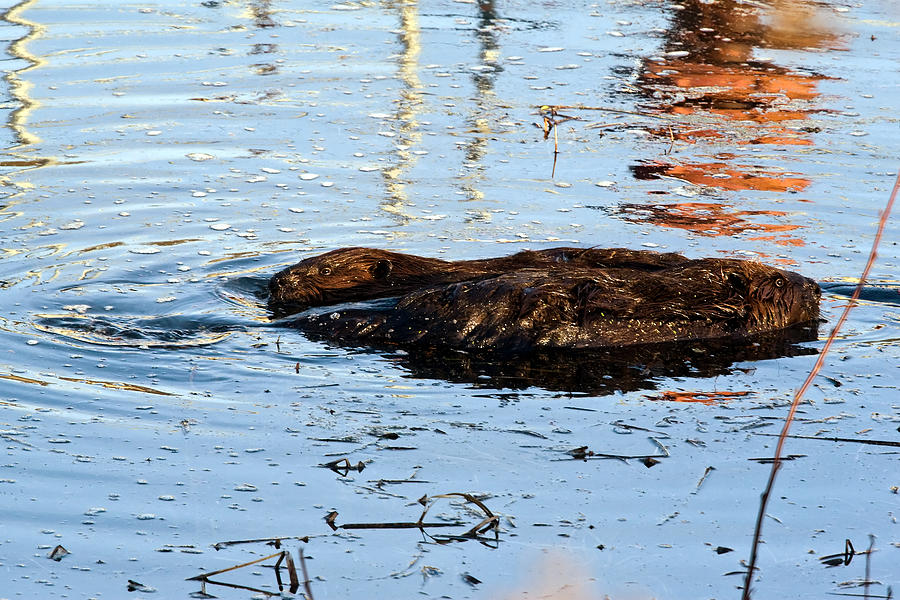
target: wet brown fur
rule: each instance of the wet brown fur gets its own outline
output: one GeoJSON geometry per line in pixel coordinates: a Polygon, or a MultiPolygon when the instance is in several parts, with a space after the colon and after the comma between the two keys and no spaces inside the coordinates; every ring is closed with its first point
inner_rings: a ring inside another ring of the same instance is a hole
{"type": "Polygon", "coordinates": [[[278,315],[287,315],[310,307],[402,295],[426,286],[476,280],[524,268],[559,266],[576,266],[596,268],[627,267],[652,271],[682,263],[688,260],[679,254],[622,249],[572,248],[563,247],[534,251],[524,251],[506,257],[460,261],[449,261],[375,249],[352,247],[336,250],[306,259],[277,273],[269,282],[269,308],[278,315]]]}
{"type": "MultiPolygon", "coordinates": [[[[497,275],[484,274],[464,281],[427,283],[403,295],[396,304],[387,308],[357,309],[300,317],[294,325],[311,333],[346,343],[373,345],[416,344],[463,349],[492,349],[515,352],[544,348],[605,348],[652,343],[750,336],[817,321],[820,290],[816,283],[795,273],[748,261],[721,259],[688,260],[680,256],[630,250],[634,255],[616,267],[595,267],[584,257],[513,269],[497,275]],[[668,266],[659,263],[663,255],[668,266]]],[[[547,252],[569,252],[573,249],[556,249],[547,252]]],[[[552,254],[531,262],[554,258],[552,254]]]]}

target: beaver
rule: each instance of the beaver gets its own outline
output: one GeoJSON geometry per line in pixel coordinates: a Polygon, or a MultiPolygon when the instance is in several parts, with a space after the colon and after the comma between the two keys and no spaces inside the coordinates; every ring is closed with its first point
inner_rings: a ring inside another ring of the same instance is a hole
{"type": "Polygon", "coordinates": [[[669,267],[645,266],[590,267],[579,264],[526,267],[495,275],[451,283],[426,284],[391,302],[381,302],[368,307],[303,314],[289,324],[315,336],[355,345],[396,346],[421,345],[471,351],[489,349],[496,352],[517,353],[541,349],[601,349],[646,344],[722,338],[744,338],[797,325],[817,323],[821,290],[814,281],[792,272],[745,260],[707,258],[682,261],[669,267]]]}
{"type": "Polygon", "coordinates": [[[524,268],[556,266],[602,268],[618,267],[654,271],[684,263],[689,259],[679,254],[613,248],[609,249],[560,247],[533,251],[522,251],[506,257],[456,261],[449,261],[370,248],[351,247],[339,249],[306,259],[277,273],[270,279],[268,308],[279,317],[298,312],[310,307],[402,295],[427,286],[477,280],[524,268]]]}

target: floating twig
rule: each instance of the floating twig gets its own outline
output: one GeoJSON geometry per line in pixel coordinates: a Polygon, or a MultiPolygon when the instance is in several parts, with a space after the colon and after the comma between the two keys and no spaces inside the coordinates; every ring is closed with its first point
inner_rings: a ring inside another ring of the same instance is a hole
{"type": "Polygon", "coordinates": [[[818,560],[828,567],[833,567],[842,565],[847,566],[851,563],[853,556],[857,555],[850,539],[846,539],[844,551],[842,553],[829,555],[820,557],[818,560]]]}
{"type": "Polygon", "coordinates": [[[584,110],[599,111],[651,118],[674,121],[679,119],[677,117],[669,115],[634,111],[597,106],[575,105],[544,105],[540,107],[542,110],[546,109],[550,111],[567,110],[584,110]]]}
{"type": "Polygon", "coordinates": [[[551,130],[554,135],[554,156],[551,174],[552,179],[555,175],[555,169],[559,153],[558,138],[557,129],[559,125],[567,121],[574,120],[580,120],[580,117],[562,115],[557,112],[556,107],[544,105],[539,108],[539,113],[542,118],[542,124],[538,126],[542,129],[544,136],[544,140],[548,140],[551,130]]]}
{"type": "Polygon", "coordinates": [[[198,580],[206,580],[210,577],[256,564],[283,554],[283,551],[282,551],[258,559],[237,565],[214,571],[208,573],[204,573],[193,577],[187,578],[187,581],[198,580]]]}
{"type": "Polygon", "coordinates": [[[58,545],[46,556],[50,559],[59,562],[67,555],[71,553],[61,545],[58,545]]]}
{"type": "MultiPolygon", "coordinates": [[[[747,459],[762,464],[772,464],[776,459],[772,457],[752,457],[747,459]]],[[[778,460],[785,461],[790,461],[795,460],[799,458],[804,458],[808,456],[804,454],[791,454],[779,458],[778,460]]]]}
{"type": "Polygon", "coordinates": [[[618,420],[612,423],[611,423],[614,427],[618,427],[623,429],[641,431],[652,433],[659,436],[663,438],[670,438],[670,435],[662,431],[658,431],[634,425],[628,424],[620,420],[618,420]]]}
{"type": "Polygon", "coordinates": [[[697,494],[699,492],[700,488],[707,478],[711,472],[715,470],[715,467],[709,466],[705,469],[703,474],[697,483],[693,492],[693,494],[697,494]]]}
{"type": "Polygon", "coordinates": [[[645,465],[649,467],[656,465],[659,459],[670,457],[669,456],[667,449],[657,442],[658,446],[662,449],[662,454],[644,455],[626,455],[596,452],[589,450],[588,446],[582,446],[566,451],[573,459],[586,461],[589,459],[614,459],[623,461],[632,460],[638,460],[645,461],[645,465]]]}
{"type": "MultiPolygon", "coordinates": [[[[888,440],[873,440],[857,438],[830,437],[818,436],[793,435],[789,435],[785,437],[796,439],[802,439],[817,440],[835,442],[842,442],[857,443],[869,445],[876,445],[894,447],[900,447],[900,442],[888,440]]],[[[779,434],[760,433],[755,434],[758,435],[776,437],[779,434]]]]}
{"type": "Polygon", "coordinates": [[[241,540],[236,540],[217,542],[211,546],[217,551],[230,546],[252,543],[260,543],[264,542],[275,547],[277,549],[281,549],[281,540],[293,539],[308,543],[309,539],[309,536],[283,536],[279,537],[275,537],[241,540]]]}
{"type": "Polygon", "coordinates": [[[414,522],[381,522],[359,523],[347,523],[339,525],[335,523],[337,517],[339,513],[335,510],[326,515],[325,519],[327,524],[334,530],[341,529],[348,530],[371,529],[422,529],[432,527],[451,527],[463,525],[462,521],[450,522],[439,522],[429,523],[421,520],[414,522]]]}
{"type": "MultiPolygon", "coordinates": [[[[197,575],[186,579],[188,581],[200,581],[202,586],[199,595],[203,597],[213,597],[206,593],[206,584],[217,585],[234,589],[246,590],[271,596],[281,596],[280,592],[275,592],[235,583],[213,580],[211,577],[260,563],[278,556],[277,562],[272,566],[275,572],[276,582],[280,591],[284,589],[280,571],[283,562],[288,573],[290,585],[289,590],[291,594],[296,593],[300,585],[295,566],[289,551],[283,549],[282,551],[247,562],[222,569],[197,575]]],[[[306,597],[311,600],[311,594],[306,597]]],[[[304,575],[306,575],[304,566],[304,575]]]]}
{"type": "Polygon", "coordinates": [[[493,514],[487,506],[477,498],[468,493],[447,493],[433,496],[424,495],[417,502],[423,506],[423,510],[417,521],[368,523],[346,523],[339,525],[335,523],[339,512],[333,511],[327,514],[325,518],[327,524],[335,531],[339,529],[348,530],[377,529],[417,529],[438,544],[474,539],[484,544],[489,541],[493,543],[499,541],[499,517],[493,514]],[[426,530],[432,528],[457,527],[464,525],[463,521],[447,522],[426,522],[425,517],[436,499],[447,499],[450,498],[460,498],[478,507],[484,515],[483,519],[473,527],[461,534],[453,535],[432,535],[426,530]],[[495,535],[493,540],[487,540],[481,537],[485,533],[492,529],[495,535]]]}
{"type": "Polygon", "coordinates": [[[361,473],[364,469],[365,465],[363,461],[359,461],[354,467],[347,458],[340,459],[319,465],[320,467],[327,468],[343,476],[347,476],[350,471],[356,471],[361,473]]]}

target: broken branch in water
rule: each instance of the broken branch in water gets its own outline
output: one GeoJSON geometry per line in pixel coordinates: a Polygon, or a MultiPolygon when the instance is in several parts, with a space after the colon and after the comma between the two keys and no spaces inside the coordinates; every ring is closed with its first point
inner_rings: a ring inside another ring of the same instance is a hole
{"type": "MultiPolygon", "coordinates": [[[[876,445],[894,447],[900,447],[900,442],[888,440],[875,440],[856,438],[830,437],[820,436],[793,435],[789,435],[785,437],[796,439],[804,439],[837,442],[859,443],[869,445],[876,445]]],[[[778,437],[778,434],[756,433],[755,435],[778,437]]]]}
{"type": "MultiPolygon", "coordinates": [[[[281,578],[280,569],[283,562],[288,572],[290,584],[289,590],[291,594],[296,593],[300,585],[295,566],[289,551],[284,550],[273,554],[247,562],[222,569],[194,576],[186,579],[188,581],[200,581],[202,586],[199,594],[203,597],[211,597],[206,592],[206,584],[217,585],[234,589],[241,589],[272,596],[281,595],[277,593],[240,584],[212,580],[211,577],[260,563],[278,556],[277,562],[272,566],[275,572],[276,580],[279,590],[283,591],[284,587],[281,578]]],[[[301,550],[301,564],[304,570],[304,576],[306,576],[305,564],[303,562],[303,555],[301,550]]],[[[311,592],[306,598],[312,600],[311,592]]],[[[308,581],[305,589],[309,590],[308,581]]]]}
{"type": "Polygon", "coordinates": [[[493,514],[483,502],[471,494],[463,493],[448,493],[432,496],[422,496],[418,501],[424,508],[417,521],[369,523],[355,523],[335,524],[339,512],[333,511],[327,514],[325,518],[327,524],[335,531],[339,529],[350,530],[373,529],[417,529],[437,543],[441,544],[453,541],[459,541],[474,539],[484,543],[488,541],[495,542],[499,540],[499,517],[493,514]],[[456,527],[464,525],[463,521],[445,522],[425,522],[425,517],[436,499],[448,499],[450,498],[461,498],[467,503],[474,504],[484,514],[484,518],[473,527],[461,534],[436,536],[428,533],[426,529],[431,528],[456,527]],[[480,536],[490,530],[494,531],[494,540],[484,540],[480,536]]]}
{"type": "Polygon", "coordinates": [[[649,439],[657,445],[661,452],[660,454],[648,455],[626,455],[607,453],[600,453],[589,450],[587,445],[579,447],[566,451],[573,459],[586,461],[589,459],[615,459],[624,461],[631,460],[641,460],[648,468],[653,466],[658,463],[660,459],[669,457],[668,448],[655,438],[651,436],[649,439]]]}
{"type": "Polygon", "coordinates": [[[364,469],[365,465],[363,461],[359,461],[356,465],[352,465],[347,458],[343,458],[331,462],[320,464],[319,467],[327,468],[345,477],[351,471],[356,471],[361,473],[364,469]]]}
{"type": "Polygon", "coordinates": [[[282,540],[295,539],[307,543],[309,540],[309,536],[286,536],[282,537],[276,537],[241,540],[236,540],[213,543],[213,548],[218,551],[229,546],[252,543],[259,543],[264,542],[275,547],[276,549],[280,549],[282,540]]]}

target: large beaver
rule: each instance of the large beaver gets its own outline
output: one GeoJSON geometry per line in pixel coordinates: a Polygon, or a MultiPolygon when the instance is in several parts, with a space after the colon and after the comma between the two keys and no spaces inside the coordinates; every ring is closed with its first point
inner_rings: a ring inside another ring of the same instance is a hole
{"type": "Polygon", "coordinates": [[[306,259],[277,273],[269,282],[269,309],[281,317],[310,307],[402,295],[427,286],[482,279],[524,268],[544,267],[558,265],[600,268],[624,267],[652,271],[681,264],[689,260],[680,254],[630,250],[621,248],[604,249],[563,247],[534,251],[523,251],[507,257],[459,261],[449,261],[375,249],[353,247],[336,250],[306,259]]]}
{"type": "Polygon", "coordinates": [[[606,268],[567,263],[521,268],[497,275],[450,283],[428,283],[390,303],[323,313],[302,315],[290,324],[311,334],[346,343],[366,345],[423,345],[468,350],[489,349],[511,353],[544,348],[609,348],[640,344],[733,337],[740,338],[818,321],[820,290],[815,282],[796,274],[749,261],[722,259],[690,260],[680,257],[670,266],[640,264],[606,268]]]}

